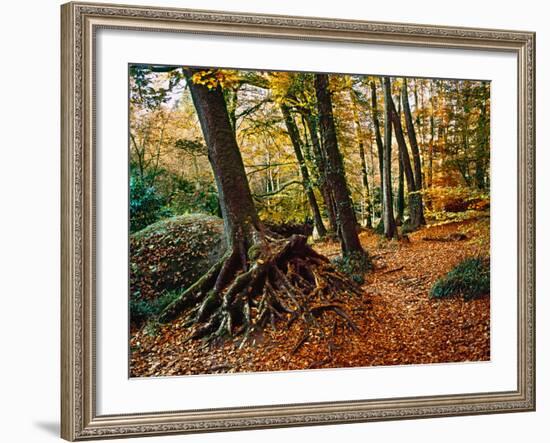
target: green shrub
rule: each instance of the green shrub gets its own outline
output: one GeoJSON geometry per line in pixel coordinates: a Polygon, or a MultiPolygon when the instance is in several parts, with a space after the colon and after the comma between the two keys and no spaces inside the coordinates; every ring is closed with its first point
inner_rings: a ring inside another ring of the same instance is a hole
{"type": "Polygon", "coordinates": [[[179,291],[167,291],[157,298],[149,300],[130,298],[130,319],[131,323],[138,325],[148,320],[153,319],[157,316],[173,301],[179,297],[180,293],[179,291]]]}
{"type": "Polygon", "coordinates": [[[430,296],[434,298],[443,298],[455,296],[461,296],[467,300],[479,297],[490,293],[490,268],[488,258],[475,257],[466,259],[460,263],[444,276],[437,280],[430,291],[430,296]]]}
{"type": "Polygon", "coordinates": [[[364,284],[364,276],[372,267],[371,261],[367,254],[354,253],[346,256],[334,258],[333,262],[336,268],[341,272],[349,276],[354,281],[359,284],[364,284]]]}
{"type": "Polygon", "coordinates": [[[212,183],[198,180],[192,181],[173,175],[166,174],[165,180],[171,184],[166,188],[170,188],[169,193],[169,206],[174,214],[179,214],[200,213],[221,216],[216,186],[212,183]]]}
{"type": "Polygon", "coordinates": [[[136,232],[164,217],[171,215],[170,210],[165,207],[166,199],[160,193],[155,186],[150,185],[143,179],[135,175],[131,175],[130,180],[130,232],[136,232]]]}

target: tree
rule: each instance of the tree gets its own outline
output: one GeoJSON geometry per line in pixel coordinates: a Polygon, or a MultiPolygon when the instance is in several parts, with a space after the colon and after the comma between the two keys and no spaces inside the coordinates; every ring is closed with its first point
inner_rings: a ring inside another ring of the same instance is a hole
{"type": "Polygon", "coordinates": [[[383,157],[382,180],[383,202],[383,213],[384,233],[386,238],[390,239],[398,235],[393,211],[392,192],[391,165],[392,131],[392,121],[391,116],[392,112],[391,83],[389,77],[383,77],[384,99],[384,144],[383,157]]]}
{"type": "Polygon", "coordinates": [[[376,84],[374,80],[371,80],[370,84],[371,92],[371,102],[376,141],[379,163],[380,187],[382,189],[383,166],[384,146],[382,139],[379,120],[379,114],[377,101],[376,84]]]}
{"type": "Polygon", "coordinates": [[[359,108],[358,101],[356,94],[352,88],[350,88],[350,96],[352,104],[353,115],[360,160],[361,166],[361,174],[364,198],[364,204],[366,208],[366,225],[368,228],[372,228],[372,209],[370,192],[368,178],[368,172],[365,154],[364,142],[365,138],[362,131],[358,108],[359,108]]]}
{"type": "Polygon", "coordinates": [[[409,227],[412,229],[416,229],[421,225],[420,209],[416,181],[414,175],[408,150],[403,132],[401,121],[401,116],[399,111],[395,109],[395,105],[390,95],[390,113],[394,129],[399,150],[400,167],[406,179],[407,184],[409,213],[410,218],[409,223],[409,227]]]}
{"type": "Polygon", "coordinates": [[[314,158],[318,173],[318,185],[324,200],[330,227],[331,232],[337,232],[337,217],[335,204],[329,181],[327,179],[327,164],[324,152],[323,152],[319,138],[316,118],[310,110],[302,111],[305,115],[305,120],[313,148],[314,158]]]}
{"type": "Polygon", "coordinates": [[[206,337],[210,339],[230,334],[245,333],[245,339],[251,330],[264,327],[270,319],[273,325],[278,317],[288,314],[304,322],[307,335],[314,317],[329,309],[343,318],[350,326],[355,327],[346,313],[334,302],[337,295],[343,292],[360,293],[356,285],[335,269],[328,259],[314,251],[308,244],[305,236],[295,235],[288,239],[278,239],[265,229],[257,214],[247,179],[244,165],[227,109],[219,73],[186,68],[185,73],[208,150],[208,157],[213,170],[220,200],[226,237],[228,242],[228,251],[224,257],[166,308],[160,316],[160,321],[167,321],[187,311],[186,323],[197,326],[190,338],[206,337]]]}
{"type": "Polygon", "coordinates": [[[488,173],[487,175],[490,151],[489,140],[490,125],[489,116],[489,86],[485,83],[483,83],[475,89],[475,105],[479,110],[479,114],[475,136],[476,145],[475,154],[475,180],[477,188],[481,190],[487,189],[488,173]]]}
{"type": "Polygon", "coordinates": [[[302,141],[294,119],[287,105],[283,104],[280,106],[289,137],[290,138],[299,164],[304,190],[307,196],[310,207],[313,215],[314,225],[319,236],[322,237],[326,235],[326,229],[324,225],[313,189],[308,170],[302,151],[302,141]]]}
{"type": "Polygon", "coordinates": [[[403,158],[401,148],[399,148],[398,155],[398,185],[396,207],[397,212],[396,221],[397,227],[403,225],[405,204],[404,193],[404,173],[403,158]]]}
{"type": "Polygon", "coordinates": [[[336,206],[336,212],[338,228],[337,232],[340,240],[342,252],[344,256],[358,255],[363,257],[365,254],[358,237],[356,229],[356,219],[345,176],[345,172],[342,157],[339,150],[334,122],[328,74],[315,74],[315,89],[319,116],[320,130],[322,137],[322,149],[326,156],[327,174],[327,180],[331,188],[336,206]]]}
{"type": "Polygon", "coordinates": [[[425,224],[422,196],[421,192],[423,188],[422,172],[420,154],[413,121],[408,98],[407,85],[407,79],[404,78],[401,92],[401,96],[405,118],[407,132],[413,156],[415,183],[418,195],[418,200],[420,224],[425,224]]]}
{"type": "Polygon", "coordinates": [[[434,84],[438,80],[433,80],[435,81],[430,82],[430,112],[429,116],[430,126],[430,139],[428,149],[428,160],[427,183],[427,187],[430,188],[432,187],[433,179],[433,160],[434,156],[435,134],[436,130],[435,125],[435,95],[434,84]]]}

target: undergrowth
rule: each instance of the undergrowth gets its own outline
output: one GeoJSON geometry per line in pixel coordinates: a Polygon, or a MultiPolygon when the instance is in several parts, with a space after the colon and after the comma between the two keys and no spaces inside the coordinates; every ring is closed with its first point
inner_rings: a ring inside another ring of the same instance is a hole
{"type": "Polygon", "coordinates": [[[158,316],[170,303],[179,297],[180,293],[179,291],[167,291],[155,299],[137,299],[131,298],[129,303],[130,309],[130,319],[133,324],[139,325],[158,316]]]}
{"type": "Polygon", "coordinates": [[[464,260],[445,275],[437,280],[430,291],[430,296],[434,298],[444,298],[456,296],[461,296],[467,300],[473,299],[490,293],[490,272],[489,259],[481,257],[472,257],[464,260]]]}
{"type": "Polygon", "coordinates": [[[344,257],[338,257],[333,260],[334,264],[339,271],[347,275],[355,282],[359,284],[364,284],[364,276],[368,271],[372,269],[372,263],[367,254],[354,253],[344,257]]]}

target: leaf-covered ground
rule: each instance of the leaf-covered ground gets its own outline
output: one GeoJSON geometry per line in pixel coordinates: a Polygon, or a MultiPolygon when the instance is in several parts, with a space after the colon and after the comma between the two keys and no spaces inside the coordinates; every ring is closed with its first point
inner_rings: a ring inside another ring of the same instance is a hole
{"type": "MultiPolygon", "coordinates": [[[[347,310],[360,331],[356,333],[339,317],[328,311],[321,319],[323,334],[319,331],[293,352],[303,333],[301,324],[295,322],[288,330],[282,325],[275,329],[268,328],[263,334],[256,337],[254,344],[240,348],[240,338],[205,347],[199,339],[185,342],[188,332],[180,319],[165,325],[148,325],[131,333],[131,359],[130,370],[132,376],[155,376],[346,367],[476,361],[490,360],[490,300],[488,296],[466,301],[459,297],[440,300],[431,299],[428,294],[434,282],[467,257],[489,254],[489,218],[480,218],[428,227],[409,235],[405,240],[387,242],[371,232],[361,232],[361,241],[373,258],[375,269],[368,274],[364,286],[364,297],[349,299],[347,310]]],[[[315,249],[330,257],[337,255],[339,246],[334,241],[315,244],[315,249]]]]}

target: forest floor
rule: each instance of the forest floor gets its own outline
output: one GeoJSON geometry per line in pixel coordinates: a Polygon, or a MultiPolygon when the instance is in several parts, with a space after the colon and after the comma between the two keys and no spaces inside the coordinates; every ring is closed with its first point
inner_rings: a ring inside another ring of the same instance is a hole
{"type": "MultiPolygon", "coordinates": [[[[489,218],[481,217],[475,219],[429,226],[409,235],[408,239],[388,241],[371,232],[365,231],[360,234],[361,241],[373,260],[374,269],[366,275],[363,298],[351,298],[347,304],[347,311],[359,329],[355,333],[341,318],[330,312],[325,313],[320,321],[324,334],[313,334],[293,353],[294,348],[303,335],[302,325],[296,321],[288,329],[281,324],[275,329],[268,327],[263,334],[255,337],[255,342],[239,348],[240,338],[206,346],[199,340],[184,342],[189,332],[182,324],[182,320],[131,331],[131,377],[270,371],[325,368],[477,361],[490,360],[490,300],[488,296],[466,301],[462,297],[435,299],[429,297],[429,291],[436,280],[466,258],[481,254],[489,255],[489,218]]],[[[339,254],[339,246],[336,241],[317,242],[313,248],[331,258],[339,254]]]]}

